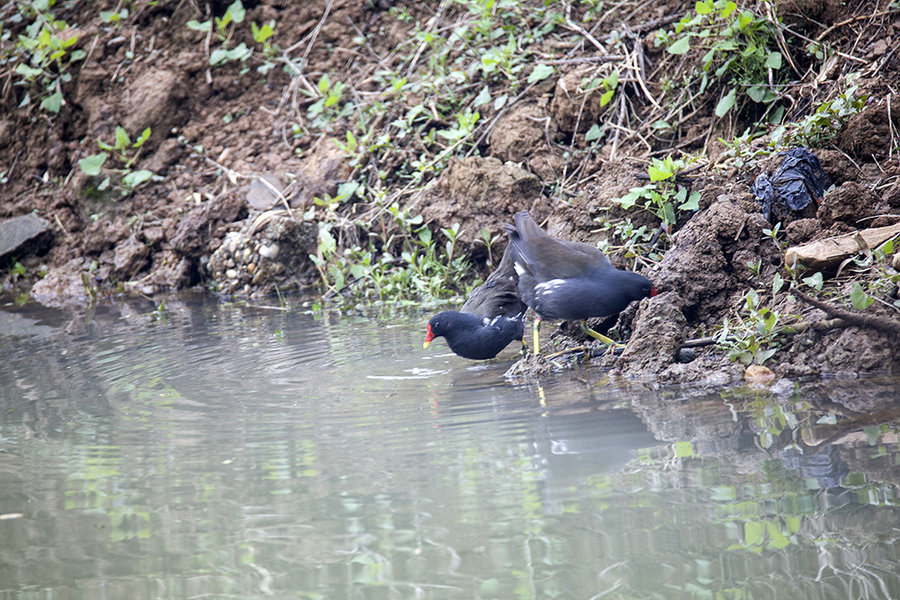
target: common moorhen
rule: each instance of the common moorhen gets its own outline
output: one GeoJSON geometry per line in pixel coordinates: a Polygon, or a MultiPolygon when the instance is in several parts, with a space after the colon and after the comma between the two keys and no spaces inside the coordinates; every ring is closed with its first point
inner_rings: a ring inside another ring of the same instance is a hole
{"type": "MultiPolygon", "coordinates": [[[[518,288],[522,299],[536,314],[534,333],[535,353],[539,352],[539,325],[541,320],[584,320],[589,318],[613,315],[620,312],[632,301],[656,295],[656,288],[648,278],[635,272],[616,269],[602,251],[590,244],[556,239],[540,228],[526,210],[515,214],[515,226],[506,225],[516,271],[519,277],[518,288]]],[[[610,339],[584,327],[586,332],[607,343],[614,343],[610,339]]]]}
{"type": "Polygon", "coordinates": [[[444,337],[451,350],[459,356],[470,359],[481,360],[493,358],[513,340],[522,340],[524,333],[524,318],[527,307],[519,296],[517,275],[509,246],[507,246],[500,263],[483,284],[474,290],[459,311],[443,311],[433,316],[427,325],[427,332],[423,347],[427,348],[435,337],[444,337]]]}

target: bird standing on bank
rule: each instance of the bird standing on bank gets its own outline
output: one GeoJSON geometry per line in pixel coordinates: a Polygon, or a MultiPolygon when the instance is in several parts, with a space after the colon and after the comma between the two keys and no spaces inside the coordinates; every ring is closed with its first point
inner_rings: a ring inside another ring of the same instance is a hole
{"type": "Polygon", "coordinates": [[[500,263],[483,284],[474,290],[459,311],[443,311],[433,316],[427,325],[427,332],[423,347],[427,348],[435,337],[444,337],[449,347],[455,354],[468,359],[481,360],[493,358],[513,340],[522,340],[524,333],[524,320],[527,307],[519,296],[517,275],[509,246],[507,246],[500,263]]]}
{"type": "MultiPolygon", "coordinates": [[[[515,226],[506,225],[518,280],[520,298],[535,312],[534,337],[534,351],[539,354],[539,327],[541,321],[554,319],[583,321],[589,318],[618,314],[632,301],[656,295],[657,290],[648,278],[635,272],[616,269],[602,251],[590,244],[562,240],[552,237],[539,227],[526,210],[515,214],[515,226]]],[[[609,344],[614,344],[612,340],[588,328],[582,323],[586,333],[609,344]]]]}

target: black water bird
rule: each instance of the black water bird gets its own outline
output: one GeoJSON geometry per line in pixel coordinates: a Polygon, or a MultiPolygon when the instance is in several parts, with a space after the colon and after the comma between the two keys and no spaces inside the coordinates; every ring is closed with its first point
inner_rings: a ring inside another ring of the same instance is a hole
{"type": "MultiPolygon", "coordinates": [[[[516,271],[519,278],[518,287],[521,298],[536,314],[534,333],[534,352],[539,353],[539,327],[541,320],[555,319],[581,321],[589,318],[608,316],[619,313],[632,301],[656,295],[657,290],[648,278],[640,274],[615,268],[603,252],[591,244],[561,240],[551,236],[538,226],[526,210],[515,214],[515,226],[506,225],[516,271]]],[[[585,332],[606,343],[615,343],[608,338],[588,329],[584,324],[585,332]]]]}
{"type": "Polygon", "coordinates": [[[524,318],[527,307],[519,295],[517,274],[508,245],[498,266],[481,286],[475,288],[459,311],[443,311],[433,316],[427,324],[425,341],[422,347],[427,348],[435,337],[444,337],[449,347],[455,354],[468,359],[481,360],[493,358],[513,340],[522,340],[524,333],[524,318]]]}

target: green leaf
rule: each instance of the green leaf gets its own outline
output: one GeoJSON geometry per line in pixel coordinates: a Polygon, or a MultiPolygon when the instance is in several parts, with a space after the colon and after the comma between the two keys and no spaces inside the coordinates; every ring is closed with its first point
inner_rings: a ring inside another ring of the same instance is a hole
{"type": "Polygon", "coordinates": [[[210,65],[215,66],[227,61],[238,60],[243,61],[253,52],[248,48],[244,42],[242,42],[232,50],[221,48],[211,51],[209,61],[210,65]]]}
{"type": "Polygon", "coordinates": [[[670,225],[676,223],[676,218],[673,205],[670,203],[666,202],[663,208],[663,219],[665,223],[670,225]]]}
{"type": "Polygon", "coordinates": [[[585,133],[585,141],[589,142],[593,141],[601,137],[602,133],[601,127],[596,123],[591,126],[591,128],[585,133]]]}
{"type": "Polygon", "coordinates": [[[821,272],[818,272],[813,275],[802,279],[803,283],[817,290],[821,290],[823,283],[823,276],[821,272]]]}
{"type": "Polygon", "coordinates": [[[57,114],[61,108],[63,97],[61,92],[58,91],[43,99],[41,103],[41,107],[50,112],[57,114]]]}
{"type": "Polygon", "coordinates": [[[121,126],[117,126],[115,130],[115,148],[119,149],[123,149],[130,145],[131,141],[125,129],[121,126]]]}
{"type": "Polygon", "coordinates": [[[242,4],[241,0],[236,0],[227,8],[227,14],[229,14],[234,22],[240,23],[244,20],[246,12],[242,4]]]}
{"type": "Polygon", "coordinates": [[[534,83],[546,79],[554,73],[554,68],[549,65],[539,63],[532,70],[527,79],[527,83],[534,83]]]}
{"type": "Polygon", "coordinates": [[[191,20],[186,23],[186,25],[190,30],[205,32],[209,31],[212,22],[208,20],[203,22],[200,22],[196,20],[191,20]]]}
{"type": "Polygon", "coordinates": [[[669,46],[667,50],[670,54],[677,55],[682,55],[686,53],[690,48],[690,41],[689,36],[684,36],[674,42],[669,46]]]}
{"type": "Polygon", "coordinates": [[[142,132],[139,138],[134,143],[132,147],[135,148],[140,148],[149,138],[152,132],[151,128],[147,127],[142,132]]]}
{"type": "Polygon", "coordinates": [[[128,188],[133,189],[150,179],[154,174],[148,170],[139,170],[127,174],[123,179],[123,182],[128,188]]]}
{"type": "Polygon", "coordinates": [[[487,103],[491,101],[491,95],[489,89],[487,85],[485,85],[474,100],[472,106],[477,107],[487,103]]]}
{"type": "Polygon", "coordinates": [[[769,547],[776,549],[781,549],[790,545],[790,541],[784,534],[774,521],[767,521],[767,528],[769,539],[769,547]]]}
{"type": "Polygon", "coordinates": [[[15,73],[22,75],[28,79],[31,79],[41,74],[42,70],[28,66],[23,63],[21,63],[16,66],[15,73]]]}
{"type": "Polygon", "coordinates": [[[768,91],[766,87],[758,85],[756,86],[752,86],[747,89],[747,94],[754,102],[761,103],[765,101],[768,91]]]}
{"type": "Polygon", "coordinates": [[[773,296],[775,296],[781,289],[783,287],[784,281],[780,274],[776,272],[773,278],[773,296]]]}
{"type": "Polygon", "coordinates": [[[736,97],[736,91],[733,87],[718,103],[715,109],[715,115],[720,118],[721,118],[731,110],[735,103],[736,97]]]}
{"type": "Polygon", "coordinates": [[[737,489],[733,486],[726,486],[715,486],[710,489],[710,496],[712,500],[719,502],[734,502],[737,498],[737,489]]]}
{"type": "Polygon", "coordinates": [[[326,73],[322,75],[317,85],[317,88],[320,94],[326,94],[331,85],[330,79],[326,73]]]}
{"type": "Polygon", "coordinates": [[[867,439],[867,443],[871,446],[875,446],[880,438],[882,433],[880,427],[876,426],[868,426],[863,429],[867,439]]]}
{"type": "Polygon", "coordinates": [[[619,80],[619,71],[614,71],[604,79],[604,84],[609,90],[613,90],[617,87],[619,80]]]}
{"type": "Polygon", "coordinates": [[[600,106],[603,107],[607,105],[611,100],[616,90],[612,89],[601,94],[600,102],[600,106]]]}
{"type": "Polygon", "coordinates": [[[782,55],[778,52],[770,52],[767,57],[765,63],[765,67],[773,69],[780,69],[782,65],[782,55]]]}
{"type": "Polygon", "coordinates": [[[776,353],[777,349],[765,349],[767,350],[759,349],[755,354],[755,362],[760,365],[763,365],[765,361],[772,357],[776,353]]]}
{"type": "Polygon", "coordinates": [[[94,176],[98,175],[108,155],[104,152],[88,156],[78,161],[79,166],[84,173],[90,176],[94,176]]]}
{"type": "Polygon", "coordinates": [[[634,206],[639,198],[645,198],[649,197],[650,187],[645,186],[633,188],[630,191],[620,198],[614,198],[610,201],[620,204],[626,210],[634,206]]]}
{"type": "Polygon", "coordinates": [[[695,3],[695,12],[699,15],[706,15],[712,13],[714,9],[714,2],[711,0],[700,0],[695,3]]]}
{"type": "Polygon", "coordinates": [[[255,22],[251,22],[251,32],[254,40],[258,43],[264,43],[274,34],[274,30],[272,24],[265,24],[261,27],[255,22]]]}
{"type": "Polygon", "coordinates": [[[699,204],[700,192],[694,191],[688,196],[687,200],[678,206],[678,210],[695,211],[699,209],[699,204]]]}
{"type": "Polygon", "coordinates": [[[657,182],[672,178],[674,175],[674,169],[672,163],[669,161],[661,161],[657,159],[653,159],[653,160],[648,168],[648,174],[651,182],[657,182]]]}
{"type": "Polygon", "coordinates": [[[874,301],[874,299],[869,297],[863,290],[859,282],[854,282],[851,290],[850,299],[853,306],[858,310],[866,310],[874,301]]]}

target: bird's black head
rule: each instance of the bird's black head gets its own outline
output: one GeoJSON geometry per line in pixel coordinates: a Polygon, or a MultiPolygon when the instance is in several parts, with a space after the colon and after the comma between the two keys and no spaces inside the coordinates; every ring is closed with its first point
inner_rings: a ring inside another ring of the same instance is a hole
{"type": "Polygon", "coordinates": [[[426,325],[426,337],[422,347],[427,349],[435,337],[444,337],[452,322],[456,319],[458,314],[453,311],[443,311],[433,316],[426,325]]]}
{"type": "Polygon", "coordinates": [[[626,271],[627,280],[624,282],[625,292],[631,300],[638,300],[656,296],[658,293],[656,286],[646,277],[637,273],[626,271]]]}

